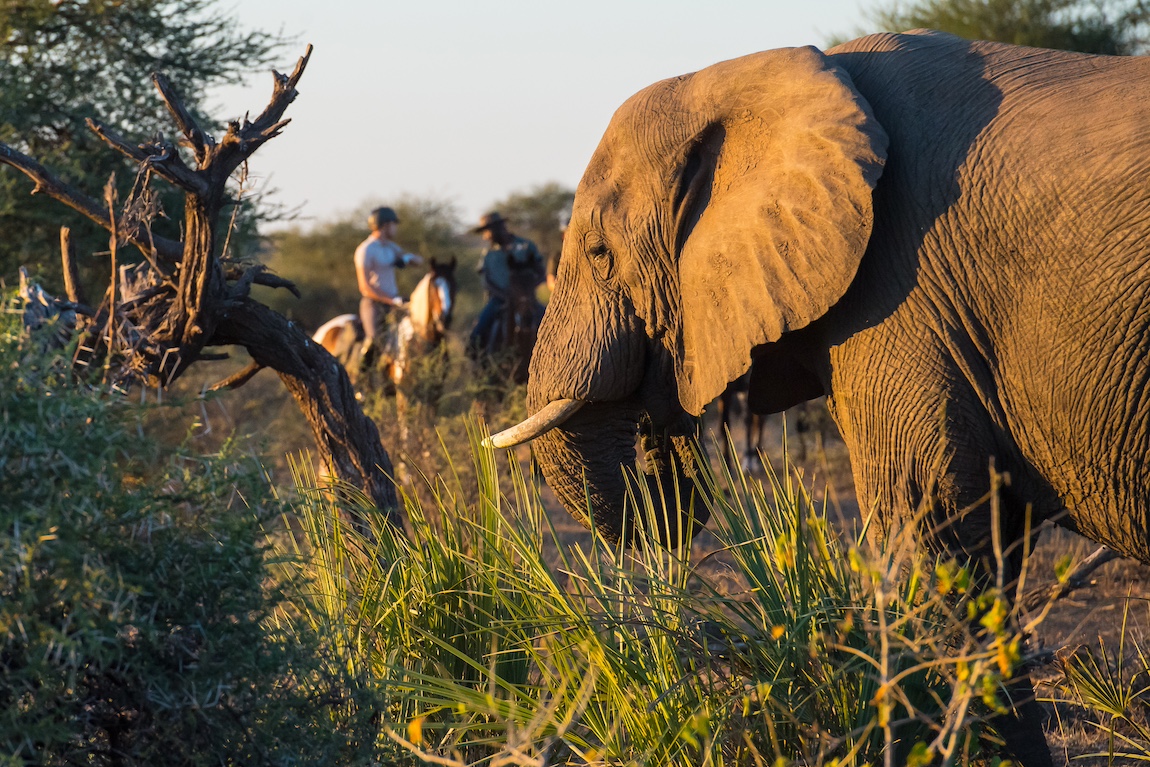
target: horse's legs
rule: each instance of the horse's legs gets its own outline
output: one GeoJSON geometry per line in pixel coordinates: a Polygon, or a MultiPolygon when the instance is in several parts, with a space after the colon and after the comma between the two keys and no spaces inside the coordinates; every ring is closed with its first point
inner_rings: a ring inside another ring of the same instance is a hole
{"type": "Polygon", "coordinates": [[[752,413],[748,403],[746,409],[745,418],[746,446],[742,464],[743,471],[756,471],[762,468],[763,433],[765,420],[763,416],[756,413],[752,413]]]}
{"type": "Polygon", "coordinates": [[[807,446],[805,436],[809,428],[806,409],[806,403],[802,403],[791,409],[790,416],[787,420],[787,426],[793,425],[795,437],[794,443],[788,442],[788,448],[794,447],[792,454],[793,459],[798,462],[804,462],[807,458],[807,446]]]}
{"type": "Polygon", "coordinates": [[[732,419],[731,409],[735,399],[735,383],[730,383],[719,396],[716,401],[719,423],[719,438],[721,442],[721,448],[724,462],[729,465],[732,459],[731,450],[731,441],[734,437],[730,433],[730,427],[732,419]]]}
{"type": "Polygon", "coordinates": [[[515,383],[520,384],[526,383],[528,379],[530,361],[537,337],[538,321],[541,316],[533,300],[520,306],[515,318],[515,343],[514,348],[516,356],[513,373],[513,379],[515,383]]]}
{"type": "Polygon", "coordinates": [[[505,302],[495,299],[490,299],[484,306],[469,339],[467,348],[468,354],[473,360],[478,360],[485,354],[491,354],[493,349],[497,348],[497,326],[505,308],[505,302]]]}

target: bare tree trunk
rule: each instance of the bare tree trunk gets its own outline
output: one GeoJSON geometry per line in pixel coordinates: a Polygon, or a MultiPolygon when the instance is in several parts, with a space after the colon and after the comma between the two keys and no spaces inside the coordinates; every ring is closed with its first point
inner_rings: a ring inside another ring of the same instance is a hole
{"type": "Polygon", "coordinates": [[[388,521],[402,528],[390,457],[382,445],[377,427],[361,410],[345,368],[321,346],[315,343],[293,323],[264,305],[244,298],[224,314],[216,331],[215,343],[240,345],[248,350],[256,364],[275,370],[307,419],[320,453],[326,457],[334,474],[361,489],[387,516],[388,521]]]}

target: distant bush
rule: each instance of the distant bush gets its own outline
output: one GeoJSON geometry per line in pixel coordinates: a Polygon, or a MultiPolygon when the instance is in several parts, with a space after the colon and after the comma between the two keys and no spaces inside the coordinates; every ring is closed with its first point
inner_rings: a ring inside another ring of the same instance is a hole
{"type": "Polygon", "coordinates": [[[315,633],[295,630],[284,600],[299,584],[286,580],[269,586],[265,523],[279,512],[257,463],[225,451],[205,458],[158,447],[140,429],[137,410],[123,395],[71,385],[62,356],[54,358],[20,346],[14,314],[0,317],[0,764],[178,765],[355,764],[373,748],[374,732],[365,726],[373,707],[339,665],[326,663],[327,653],[315,633]]]}

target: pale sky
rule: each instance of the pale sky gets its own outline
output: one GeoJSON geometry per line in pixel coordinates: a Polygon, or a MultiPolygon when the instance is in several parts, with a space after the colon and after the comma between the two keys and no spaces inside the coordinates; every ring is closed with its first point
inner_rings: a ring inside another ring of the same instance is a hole
{"type": "MultiPolygon", "coordinates": [[[[763,49],[811,44],[823,48],[833,36],[847,36],[863,24],[863,9],[875,6],[876,0],[579,0],[491,0],[482,3],[463,0],[241,0],[234,10],[244,27],[278,31],[297,40],[279,52],[277,70],[288,73],[309,42],[315,50],[287,115],[293,123],[254,155],[249,169],[256,182],[275,190],[272,200],[300,209],[302,226],[336,217],[370,202],[386,203],[405,194],[454,201],[466,223],[475,219],[500,198],[554,180],[574,189],[614,110],[630,95],[653,82],[763,49]]],[[[272,89],[267,71],[251,73],[243,86],[218,91],[211,101],[215,115],[226,119],[263,110],[272,89]]]]}

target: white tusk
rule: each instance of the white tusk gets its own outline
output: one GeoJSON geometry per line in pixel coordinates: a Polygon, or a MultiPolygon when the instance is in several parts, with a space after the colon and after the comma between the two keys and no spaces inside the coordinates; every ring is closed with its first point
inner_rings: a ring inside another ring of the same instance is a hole
{"type": "Polygon", "coordinates": [[[497,448],[510,448],[532,440],[563,423],[586,403],[584,400],[560,399],[551,402],[536,413],[520,423],[483,440],[483,446],[497,448]]]}

